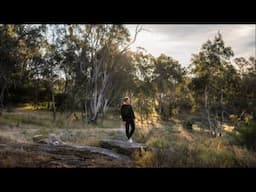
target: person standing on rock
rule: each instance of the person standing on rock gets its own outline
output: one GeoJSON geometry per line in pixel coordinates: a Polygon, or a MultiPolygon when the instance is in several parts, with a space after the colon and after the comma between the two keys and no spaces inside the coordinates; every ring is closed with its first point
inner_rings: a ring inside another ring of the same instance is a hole
{"type": "Polygon", "coordinates": [[[130,101],[129,97],[125,97],[123,100],[123,105],[121,107],[121,115],[122,119],[124,122],[126,131],[126,135],[128,139],[129,142],[132,143],[132,138],[131,138],[135,130],[135,120],[134,122],[135,117],[133,109],[130,103],[130,101]],[[131,126],[131,130],[129,129],[131,126]]]}

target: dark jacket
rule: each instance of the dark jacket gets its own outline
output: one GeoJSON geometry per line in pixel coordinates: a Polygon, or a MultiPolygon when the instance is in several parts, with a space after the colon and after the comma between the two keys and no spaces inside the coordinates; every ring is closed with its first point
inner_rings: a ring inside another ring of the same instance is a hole
{"type": "Polygon", "coordinates": [[[121,112],[122,120],[125,121],[132,119],[135,119],[135,117],[133,109],[131,105],[123,104],[121,107],[121,112]]]}

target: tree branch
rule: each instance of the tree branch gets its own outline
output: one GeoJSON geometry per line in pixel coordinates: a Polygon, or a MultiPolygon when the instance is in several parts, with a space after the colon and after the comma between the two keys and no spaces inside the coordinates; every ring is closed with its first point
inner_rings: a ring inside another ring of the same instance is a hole
{"type": "Polygon", "coordinates": [[[133,39],[122,51],[121,50],[119,54],[121,54],[126,51],[127,51],[128,48],[136,41],[138,33],[142,31],[143,29],[141,26],[137,25],[135,30],[135,34],[133,39]]]}

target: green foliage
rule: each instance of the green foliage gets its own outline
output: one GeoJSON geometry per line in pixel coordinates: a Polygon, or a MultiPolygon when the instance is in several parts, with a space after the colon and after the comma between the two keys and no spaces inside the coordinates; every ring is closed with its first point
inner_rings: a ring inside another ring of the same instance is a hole
{"type": "Polygon", "coordinates": [[[253,121],[246,123],[247,122],[242,123],[238,126],[237,130],[239,134],[236,136],[235,136],[237,140],[238,144],[239,144],[248,148],[248,149],[255,150],[256,150],[256,122],[252,122],[253,121]]]}
{"type": "Polygon", "coordinates": [[[129,95],[132,99],[135,109],[140,115],[142,120],[148,119],[152,115],[159,117],[163,120],[169,120],[173,117],[185,112],[201,112],[205,107],[205,94],[207,90],[208,102],[208,107],[211,117],[216,116],[220,119],[221,113],[225,110],[225,118],[230,114],[238,115],[245,111],[252,115],[252,120],[256,121],[256,89],[255,85],[256,75],[256,60],[253,56],[248,59],[242,58],[235,58],[232,64],[231,59],[234,55],[231,47],[226,46],[221,34],[217,34],[213,40],[209,40],[203,44],[199,53],[192,56],[192,63],[189,68],[185,68],[173,57],[162,54],[156,58],[141,47],[134,52],[129,50],[132,39],[127,28],[123,25],[77,25],[0,25],[0,108],[21,103],[33,103],[35,109],[44,109],[53,110],[52,106],[56,106],[56,111],[82,111],[87,113],[84,117],[97,119],[99,114],[106,113],[110,106],[118,111],[123,96],[129,95]],[[48,106],[40,106],[41,103],[52,104],[48,106]]]}
{"type": "Polygon", "coordinates": [[[186,129],[191,131],[192,129],[193,131],[192,125],[193,125],[191,121],[187,120],[189,121],[185,121],[183,124],[183,127],[186,128],[186,129]]]}
{"type": "Polygon", "coordinates": [[[1,67],[0,74],[0,92],[1,90],[0,99],[0,103],[1,107],[6,103],[4,98],[8,96],[6,91],[23,85],[24,81],[29,78],[30,70],[30,66],[33,63],[34,59],[40,55],[38,47],[40,47],[40,43],[42,38],[42,32],[45,28],[43,26],[25,25],[0,25],[0,69],[1,67]]]}
{"type": "Polygon", "coordinates": [[[169,120],[172,115],[173,115],[174,109],[177,109],[178,113],[176,88],[177,87],[181,84],[183,79],[185,75],[185,69],[181,67],[180,63],[174,59],[163,54],[161,54],[157,59],[156,57],[153,67],[154,67],[152,73],[152,83],[154,87],[155,93],[154,91],[154,95],[158,103],[157,108],[158,108],[158,112],[163,120],[169,120]]]}
{"type": "Polygon", "coordinates": [[[203,92],[203,91],[207,86],[212,98],[215,97],[223,89],[232,88],[230,81],[224,78],[233,78],[236,74],[229,73],[229,70],[233,70],[232,72],[235,72],[229,63],[229,59],[233,56],[233,52],[231,47],[226,47],[220,33],[215,37],[213,42],[209,40],[204,44],[202,46],[201,50],[198,55],[193,55],[191,69],[191,73],[195,75],[191,82],[191,86],[194,91],[200,96],[203,92]]]}

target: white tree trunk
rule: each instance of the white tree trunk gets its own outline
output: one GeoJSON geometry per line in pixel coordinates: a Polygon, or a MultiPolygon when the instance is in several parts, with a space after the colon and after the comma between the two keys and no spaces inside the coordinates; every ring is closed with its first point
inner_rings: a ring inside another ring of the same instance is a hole
{"type": "Polygon", "coordinates": [[[221,91],[221,101],[220,99],[221,105],[221,112],[222,110],[221,114],[221,118],[220,129],[220,134],[219,132],[220,136],[222,136],[223,126],[224,120],[224,116],[223,101],[223,88],[221,91]]]}
{"type": "Polygon", "coordinates": [[[209,127],[212,134],[216,134],[215,133],[212,128],[212,124],[210,116],[210,112],[208,106],[208,93],[207,86],[206,86],[204,91],[205,99],[205,109],[207,116],[209,127]]]}
{"type": "Polygon", "coordinates": [[[92,109],[92,113],[91,122],[95,123],[96,125],[97,121],[98,113],[99,113],[101,108],[102,108],[104,104],[104,99],[102,98],[105,98],[107,83],[108,85],[108,80],[109,80],[106,69],[104,70],[103,75],[104,73],[102,83],[99,91],[98,88],[98,78],[99,72],[98,68],[99,68],[97,65],[95,72],[95,76],[94,74],[95,79],[94,84],[95,84],[93,92],[93,98],[92,102],[93,102],[91,105],[92,109]]]}
{"type": "Polygon", "coordinates": [[[56,119],[56,111],[55,98],[53,87],[53,84],[52,86],[52,106],[53,110],[52,108],[53,112],[53,121],[57,120],[56,119]]]}

